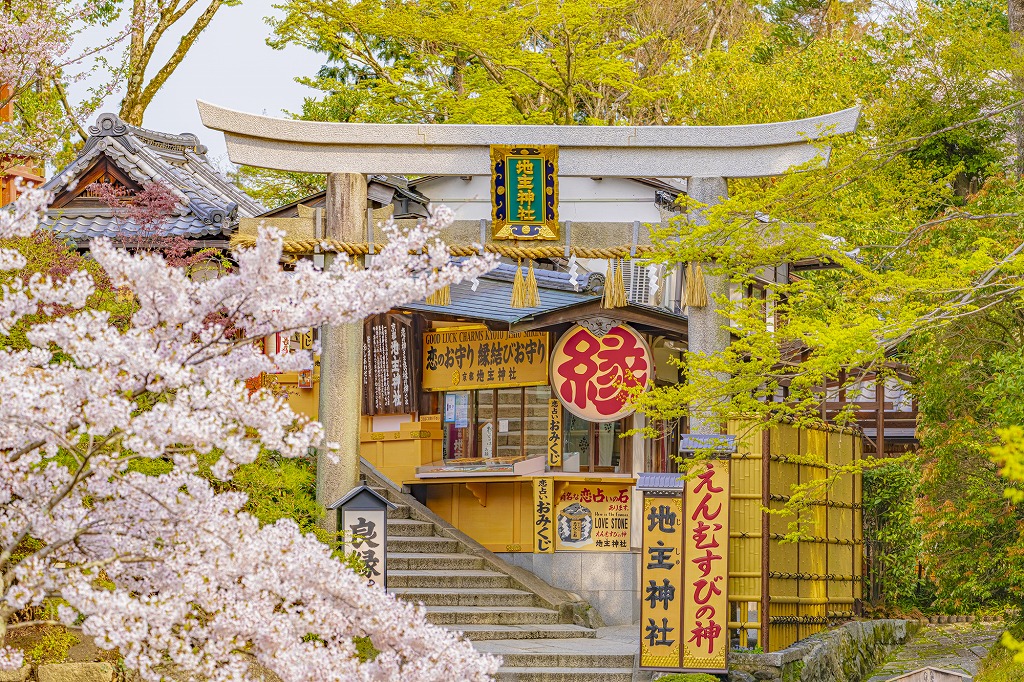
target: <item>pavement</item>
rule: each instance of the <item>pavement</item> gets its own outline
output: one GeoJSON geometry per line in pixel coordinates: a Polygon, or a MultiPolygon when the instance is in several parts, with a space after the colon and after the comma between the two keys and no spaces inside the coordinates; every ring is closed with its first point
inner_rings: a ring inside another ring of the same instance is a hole
{"type": "Polygon", "coordinates": [[[977,673],[981,659],[985,657],[1005,628],[1001,622],[976,622],[926,626],[909,642],[895,652],[885,664],[876,669],[867,682],[884,682],[905,673],[927,667],[967,674],[972,677],[977,673]]]}

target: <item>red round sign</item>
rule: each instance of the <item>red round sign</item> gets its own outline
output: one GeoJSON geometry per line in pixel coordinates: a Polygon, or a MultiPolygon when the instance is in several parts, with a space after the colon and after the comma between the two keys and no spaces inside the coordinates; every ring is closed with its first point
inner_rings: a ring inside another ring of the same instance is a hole
{"type": "Polygon", "coordinates": [[[582,326],[575,325],[560,338],[553,349],[550,372],[551,386],[565,408],[578,417],[594,422],[612,422],[629,415],[636,409],[628,403],[628,390],[638,387],[647,390],[654,370],[652,355],[644,339],[628,325],[620,324],[612,328],[600,338],[582,326]]]}

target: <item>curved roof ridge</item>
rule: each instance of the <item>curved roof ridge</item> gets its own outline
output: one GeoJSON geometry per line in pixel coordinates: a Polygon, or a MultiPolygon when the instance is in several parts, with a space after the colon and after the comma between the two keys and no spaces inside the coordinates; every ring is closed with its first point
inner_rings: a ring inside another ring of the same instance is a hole
{"type": "Polygon", "coordinates": [[[116,114],[108,112],[99,115],[96,122],[87,129],[91,137],[121,137],[127,135],[133,135],[150,144],[162,144],[177,148],[181,151],[190,150],[205,156],[207,148],[200,143],[196,135],[188,132],[177,134],[161,132],[126,123],[116,114]]]}

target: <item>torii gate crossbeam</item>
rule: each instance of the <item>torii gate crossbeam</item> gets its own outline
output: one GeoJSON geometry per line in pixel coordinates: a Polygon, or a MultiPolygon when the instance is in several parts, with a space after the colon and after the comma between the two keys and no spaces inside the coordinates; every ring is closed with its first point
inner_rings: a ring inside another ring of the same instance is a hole
{"type": "Polygon", "coordinates": [[[830,148],[822,139],[856,130],[861,108],[856,107],[807,119],[766,124],[727,126],[521,126],[499,125],[322,123],[269,117],[245,113],[197,101],[204,126],[224,132],[229,156],[232,162],[294,172],[429,175],[490,175],[489,145],[558,145],[560,177],[758,177],[779,175],[817,159],[827,165],[830,148]]]}

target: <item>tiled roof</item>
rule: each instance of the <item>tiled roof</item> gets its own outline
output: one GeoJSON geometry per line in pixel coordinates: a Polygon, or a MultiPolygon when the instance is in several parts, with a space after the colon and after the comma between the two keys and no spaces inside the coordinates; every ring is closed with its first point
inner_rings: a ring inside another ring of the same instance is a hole
{"type": "Polygon", "coordinates": [[[573,290],[567,274],[544,270],[535,270],[537,280],[540,305],[532,308],[512,308],[510,304],[515,265],[501,264],[497,269],[479,279],[477,289],[473,291],[471,282],[450,286],[451,302],[449,306],[433,306],[421,301],[404,305],[402,309],[463,317],[468,319],[512,324],[550,311],[600,299],[601,293],[584,290],[589,286],[588,277],[603,281],[603,277],[592,275],[581,275],[579,292],[573,290]]]}
{"type": "MultiPolygon", "coordinates": [[[[206,149],[194,134],[168,134],[128,125],[110,113],[101,115],[89,129],[90,135],[78,157],[43,186],[53,193],[76,189],[78,182],[102,155],[140,185],[157,180],[172,188],[179,199],[170,219],[158,229],[158,234],[203,237],[232,233],[239,217],[254,217],[263,213],[265,208],[228,181],[206,158],[206,149]]],[[[114,237],[137,234],[141,228],[123,218],[115,218],[107,206],[52,208],[46,220],[61,236],[80,239],[101,236],[114,237]]]]}

